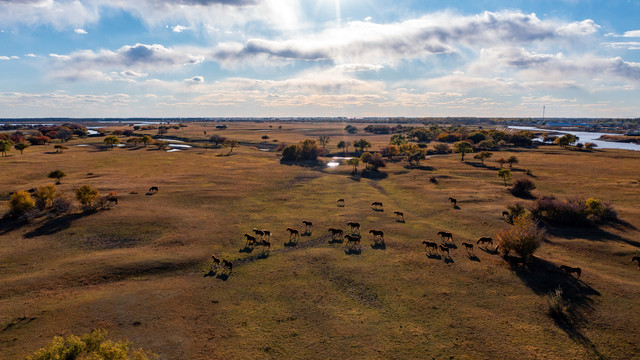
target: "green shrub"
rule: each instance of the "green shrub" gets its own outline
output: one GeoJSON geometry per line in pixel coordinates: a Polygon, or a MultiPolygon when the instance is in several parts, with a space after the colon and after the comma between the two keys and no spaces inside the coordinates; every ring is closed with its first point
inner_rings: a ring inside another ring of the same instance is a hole
{"type": "Polygon", "coordinates": [[[99,196],[98,190],[89,185],[84,185],[79,188],[75,190],[76,199],[84,206],[89,209],[93,208],[93,203],[95,199],[99,196]]]}

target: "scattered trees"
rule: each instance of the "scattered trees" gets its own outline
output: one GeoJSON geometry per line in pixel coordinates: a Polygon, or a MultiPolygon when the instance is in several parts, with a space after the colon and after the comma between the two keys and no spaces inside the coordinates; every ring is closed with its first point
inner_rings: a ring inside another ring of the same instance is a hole
{"type": "Polygon", "coordinates": [[[337,145],[337,148],[342,149],[343,149],[343,155],[345,155],[348,150],[349,146],[351,145],[350,142],[341,140],[337,145]]]}
{"type": "Polygon", "coordinates": [[[555,144],[559,145],[564,148],[575,143],[579,140],[579,138],[571,134],[566,134],[561,137],[555,139],[554,142],[555,144]]]}
{"type": "Polygon", "coordinates": [[[511,171],[510,171],[506,169],[502,169],[498,171],[498,177],[502,178],[504,181],[504,185],[506,188],[507,184],[507,180],[511,179],[512,177],[511,171]]]}
{"type": "Polygon", "coordinates": [[[390,140],[390,144],[393,145],[398,145],[406,144],[407,142],[407,140],[405,136],[401,134],[395,134],[391,136],[390,140]]]}
{"type": "Polygon", "coordinates": [[[364,152],[366,149],[371,147],[371,143],[368,141],[364,139],[361,139],[353,143],[353,146],[360,149],[360,152],[364,152]]]}
{"type": "Polygon", "coordinates": [[[531,208],[531,215],[534,219],[546,222],[560,225],[583,226],[590,226],[598,223],[617,219],[617,212],[608,204],[602,203],[599,199],[591,198],[586,200],[578,198],[570,199],[565,201],[559,200],[552,196],[546,196],[537,200],[531,208]]]}
{"type": "Polygon", "coordinates": [[[519,163],[519,161],[517,157],[512,155],[513,156],[508,157],[506,161],[509,165],[509,168],[512,169],[513,165],[519,163]]]}
{"type": "Polygon", "coordinates": [[[407,159],[409,162],[411,166],[420,166],[420,161],[426,160],[426,155],[425,151],[421,150],[419,150],[410,154],[407,159]]]}
{"type": "Polygon", "coordinates": [[[330,139],[330,137],[325,135],[323,135],[318,138],[318,144],[319,142],[322,146],[324,150],[325,149],[327,144],[329,143],[330,139]]]}
{"type": "Polygon", "coordinates": [[[287,145],[282,151],[282,161],[316,161],[321,151],[318,147],[317,141],[312,139],[305,139],[297,144],[287,145]]]}
{"type": "Polygon", "coordinates": [[[471,153],[473,152],[473,148],[471,144],[469,142],[465,141],[460,141],[454,144],[454,152],[462,154],[461,155],[461,161],[464,161],[464,157],[466,153],[471,153]]]}
{"type": "Polygon", "coordinates": [[[501,168],[503,168],[503,165],[507,163],[507,160],[503,158],[501,158],[496,161],[500,164],[501,168]]]}
{"type": "Polygon", "coordinates": [[[359,158],[355,157],[348,160],[347,159],[347,164],[354,167],[353,168],[352,174],[355,175],[358,173],[357,168],[360,162],[359,158]]]}
{"type": "Polygon", "coordinates": [[[57,170],[52,171],[48,174],[48,178],[55,179],[56,179],[56,184],[60,184],[61,183],[61,179],[66,176],[66,172],[65,174],[62,170],[57,169],[57,170]]]}
{"type": "Polygon", "coordinates": [[[218,135],[219,134],[215,134],[210,137],[209,142],[211,142],[218,146],[228,139],[226,137],[218,135]]]}
{"type": "Polygon", "coordinates": [[[152,144],[153,140],[149,135],[144,135],[143,137],[142,135],[141,141],[144,145],[146,148],[151,142],[152,144]]]}

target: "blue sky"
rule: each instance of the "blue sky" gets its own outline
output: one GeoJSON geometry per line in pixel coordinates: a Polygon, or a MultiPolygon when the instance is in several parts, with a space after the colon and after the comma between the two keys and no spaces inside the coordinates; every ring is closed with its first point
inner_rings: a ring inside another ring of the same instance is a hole
{"type": "Polygon", "coordinates": [[[88,0],[0,0],[0,117],[183,117],[252,116],[261,117],[292,116],[462,116],[539,117],[545,105],[548,117],[640,117],[640,1],[591,1],[569,0],[512,1],[250,0],[88,0]]]}

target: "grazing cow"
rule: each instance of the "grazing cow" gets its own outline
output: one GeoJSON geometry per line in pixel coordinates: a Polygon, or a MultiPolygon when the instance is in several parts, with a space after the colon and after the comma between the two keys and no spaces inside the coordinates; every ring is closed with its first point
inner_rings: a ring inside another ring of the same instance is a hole
{"type": "Polygon", "coordinates": [[[262,230],[263,234],[264,234],[264,238],[269,239],[270,241],[271,232],[268,230],[262,230]]]}
{"type": "Polygon", "coordinates": [[[404,217],[402,216],[404,216],[403,212],[399,211],[394,211],[394,215],[396,216],[396,221],[400,221],[404,222],[404,217]]]}
{"type": "Polygon", "coordinates": [[[246,246],[244,247],[255,246],[256,242],[256,238],[255,237],[250,235],[247,233],[245,233],[244,236],[245,239],[246,237],[246,246]]]}
{"type": "Polygon", "coordinates": [[[450,251],[449,247],[445,246],[441,244],[439,244],[438,247],[440,251],[444,253],[445,251],[449,257],[450,255],[450,251]]]}
{"type": "Polygon", "coordinates": [[[289,241],[291,241],[292,237],[295,239],[300,237],[299,231],[296,229],[290,228],[290,227],[286,229],[290,234],[289,241]]]}
{"type": "Polygon", "coordinates": [[[462,245],[463,246],[465,247],[467,251],[473,251],[473,244],[465,242],[463,242],[462,245]]]}
{"type": "Polygon", "coordinates": [[[347,247],[351,247],[359,245],[361,240],[360,239],[360,238],[356,236],[352,236],[347,234],[347,235],[344,236],[344,239],[347,240],[347,247]],[[351,245],[351,246],[349,245],[350,243],[351,245]]]}
{"type": "Polygon", "coordinates": [[[423,242],[421,243],[425,245],[425,249],[429,249],[429,251],[430,253],[433,248],[433,250],[437,250],[438,248],[438,244],[434,242],[425,241],[421,241],[423,242]]]}
{"type": "Polygon", "coordinates": [[[581,268],[577,267],[571,267],[566,265],[562,265],[561,264],[560,269],[565,271],[567,274],[568,275],[572,275],[570,274],[575,273],[577,274],[577,278],[579,279],[581,275],[581,268]]]}
{"type": "Polygon", "coordinates": [[[157,186],[153,186],[149,188],[148,193],[157,193],[159,190],[157,186]]]}
{"type": "Polygon", "coordinates": [[[640,256],[636,256],[632,257],[632,258],[630,262],[637,261],[638,265],[638,269],[640,269],[640,256]]]}
{"type": "Polygon", "coordinates": [[[338,236],[343,236],[343,231],[342,229],[330,228],[328,230],[332,235],[332,239],[334,239],[338,236]]]}
{"type": "Polygon", "coordinates": [[[222,267],[228,269],[229,273],[231,273],[233,268],[233,264],[232,262],[225,259],[223,259],[222,262],[222,267]]]}
{"type": "Polygon", "coordinates": [[[482,244],[486,245],[487,243],[492,244],[493,244],[493,239],[490,237],[482,237],[477,240],[477,245],[482,244]]]}
{"type": "Polygon", "coordinates": [[[356,229],[359,234],[360,230],[360,225],[359,223],[350,221],[350,222],[347,223],[347,226],[349,226],[351,230],[352,233],[354,233],[356,229]]]}
{"type": "Polygon", "coordinates": [[[448,239],[453,242],[453,238],[452,233],[441,231],[440,231],[436,234],[439,235],[440,235],[442,240],[447,239],[448,239]]]}
{"type": "Polygon", "coordinates": [[[213,264],[213,268],[219,268],[221,264],[221,259],[216,257],[215,255],[212,255],[213,264]]]}
{"type": "Polygon", "coordinates": [[[375,210],[383,210],[383,204],[382,202],[378,202],[376,201],[371,203],[371,207],[375,210]]]}
{"type": "Polygon", "coordinates": [[[448,199],[454,207],[455,206],[457,205],[457,200],[455,198],[449,197],[448,199]]]}
{"type": "Polygon", "coordinates": [[[311,228],[312,228],[313,224],[311,221],[303,220],[302,222],[305,226],[305,232],[310,232],[311,228]]]}
{"type": "Polygon", "coordinates": [[[344,207],[345,205],[345,200],[343,199],[338,199],[337,202],[337,206],[340,207],[344,207]]]}
{"type": "Polygon", "coordinates": [[[264,238],[264,231],[254,228],[252,229],[254,230],[252,230],[257,237],[258,235],[262,238],[264,238]]]}

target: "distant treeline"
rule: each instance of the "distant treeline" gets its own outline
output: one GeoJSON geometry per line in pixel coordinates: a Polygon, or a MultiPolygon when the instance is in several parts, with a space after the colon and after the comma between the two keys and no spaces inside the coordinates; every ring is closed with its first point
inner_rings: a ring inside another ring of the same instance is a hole
{"type": "Polygon", "coordinates": [[[258,122],[282,122],[286,123],[323,122],[356,123],[369,123],[420,124],[430,125],[435,124],[470,125],[484,124],[489,125],[543,125],[548,122],[555,123],[582,124],[590,124],[604,126],[640,126],[640,118],[515,118],[485,117],[368,117],[360,118],[338,117],[268,117],[264,118],[250,117],[204,117],[182,118],[149,118],[138,117],[134,118],[8,118],[0,119],[0,125],[15,123],[65,123],[72,122],[81,123],[94,122],[124,124],[143,122],[164,123],[205,122],[226,122],[235,121],[258,122]]]}

